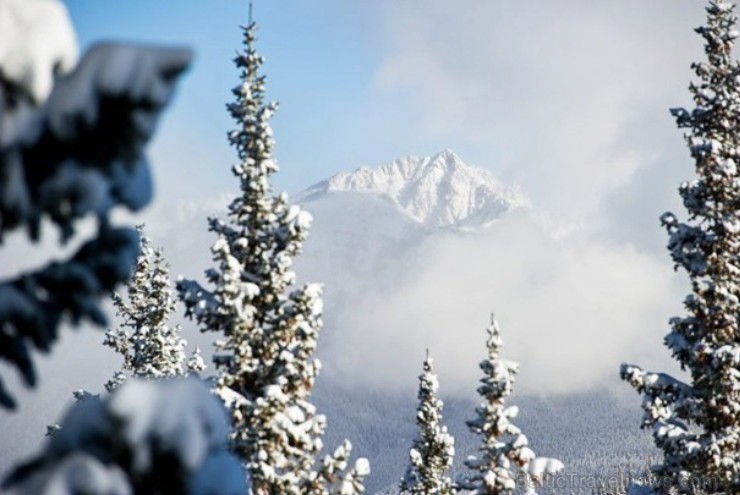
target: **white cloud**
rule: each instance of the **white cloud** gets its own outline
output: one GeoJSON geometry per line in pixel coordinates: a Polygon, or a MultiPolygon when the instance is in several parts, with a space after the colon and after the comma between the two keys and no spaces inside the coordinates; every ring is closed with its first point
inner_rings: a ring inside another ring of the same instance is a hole
{"type": "Polygon", "coordinates": [[[473,0],[465,2],[433,1],[383,2],[384,27],[387,55],[377,73],[377,84],[391,91],[408,91],[412,104],[409,112],[416,112],[425,131],[476,145],[486,154],[486,164],[491,164],[509,180],[520,183],[536,202],[555,214],[587,219],[594,216],[606,194],[629,181],[635,172],[663,154],[669,139],[678,135],[666,110],[688,100],[689,63],[701,56],[701,40],[691,30],[703,21],[702,5],[688,0],[658,0],[646,3],[635,0],[581,0],[516,2],[503,0],[473,0]]]}
{"type": "MultiPolygon", "coordinates": [[[[515,216],[497,224],[486,233],[474,236],[451,234],[429,237],[421,245],[386,261],[386,266],[361,294],[344,301],[342,307],[333,307],[331,295],[326,306],[330,316],[323,352],[329,373],[350,384],[358,383],[382,390],[393,390],[409,384],[416,376],[426,346],[433,352],[446,392],[465,394],[474,392],[479,374],[477,364],[484,355],[485,328],[490,312],[495,311],[501,322],[507,357],[522,362],[521,389],[526,392],[545,393],[571,392],[616,381],[620,362],[637,360],[649,365],[666,365],[668,354],[658,343],[667,330],[667,318],[680,309],[680,277],[674,276],[668,259],[657,260],[626,245],[615,245],[573,235],[556,240],[537,223],[524,216],[515,216]]],[[[345,273],[346,282],[333,290],[351,294],[351,274],[345,273]]]]}
{"type": "Polygon", "coordinates": [[[659,369],[670,366],[669,354],[660,344],[670,315],[680,313],[686,277],[674,274],[668,255],[661,251],[664,240],[656,218],[663,210],[678,208],[675,188],[681,178],[690,176],[690,161],[667,108],[689,102],[690,63],[703,57],[701,39],[691,31],[704,21],[703,5],[687,0],[624,0],[544,2],[411,0],[378,2],[381,21],[379,28],[386,55],[375,75],[377,88],[408,96],[406,111],[417,116],[417,133],[440,137],[440,148],[463,143],[476,151],[504,181],[520,183],[536,204],[559,221],[581,225],[581,231],[555,240],[533,223],[514,221],[496,225],[484,239],[449,237],[429,240],[402,261],[392,261],[362,293],[350,290],[349,273],[327,275],[330,312],[333,284],[342,295],[338,317],[328,319],[326,352],[327,368],[336,365],[336,376],[386,388],[414,380],[425,345],[432,347],[447,386],[454,391],[473,390],[478,372],[475,365],[483,354],[484,329],[489,311],[499,313],[510,356],[523,362],[522,383],[527,390],[565,392],[614,379],[621,360],[634,360],[659,369]]]}

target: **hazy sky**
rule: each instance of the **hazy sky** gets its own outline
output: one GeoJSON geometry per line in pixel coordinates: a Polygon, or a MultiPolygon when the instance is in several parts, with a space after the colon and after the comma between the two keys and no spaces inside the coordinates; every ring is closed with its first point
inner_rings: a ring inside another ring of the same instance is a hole
{"type": "MultiPolygon", "coordinates": [[[[334,0],[311,2],[257,0],[254,7],[255,18],[261,25],[259,48],[267,60],[269,97],[280,101],[281,108],[274,122],[278,145],[277,155],[285,167],[276,182],[283,188],[294,191],[344,168],[383,162],[400,154],[433,152],[446,146],[446,140],[415,132],[417,117],[409,111],[404,92],[384,89],[378,82],[378,73],[388,50],[380,5],[334,0]]],[[[177,184],[190,194],[205,194],[231,188],[229,168],[233,156],[223,136],[231,124],[224,109],[224,102],[231,99],[230,89],[236,84],[237,73],[231,60],[241,41],[240,25],[248,23],[248,3],[243,0],[185,0],[175,3],[159,0],[137,0],[121,3],[69,0],[68,4],[83,46],[102,38],[126,39],[184,44],[195,49],[196,57],[153,148],[158,162],[158,178],[178,176],[177,184]]],[[[159,182],[163,196],[180,191],[159,182]]]]}
{"type": "MultiPolygon", "coordinates": [[[[349,2],[338,0],[307,1],[256,1],[254,10],[261,27],[259,48],[266,57],[270,96],[282,103],[274,123],[282,172],[276,180],[278,187],[294,192],[339,170],[384,163],[404,154],[431,154],[447,147],[456,151],[466,162],[488,168],[506,181],[518,182],[536,203],[557,214],[583,219],[614,198],[618,215],[630,206],[611,196],[662,157],[678,156],[684,165],[688,162],[666,108],[686,102],[690,61],[701,53],[700,39],[690,31],[703,20],[701,2],[689,0],[611,0],[592,3],[582,0],[515,2],[508,0],[468,0],[464,2],[429,0],[349,2]]],[[[161,200],[212,195],[231,187],[228,166],[233,158],[223,136],[230,125],[223,106],[237,77],[230,58],[241,42],[237,25],[246,23],[248,9],[245,0],[194,1],[134,0],[121,3],[68,0],[68,4],[83,46],[104,37],[191,45],[197,57],[152,148],[161,200]]]]}
{"type": "MultiPolygon", "coordinates": [[[[401,339],[402,329],[422,326],[411,311],[425,309],[423,298],[439,297],[440,280],[458,284],[469,282],[479,291],[462,323],[481,336],[489,308],[495,308],[509,328],[528,327],[511,340],[513,352],[544,376],[573,376],[578,367],[547,368],[560,357],[546,352],[558,341],[551,328],[570,329],[569,339],[583,338],[574,362],[586,372],[616,370],[611,360],[645,358],[636,342],[642,338],[658,353],[668,317],[681,306],[675,288],[685,277],[673,275],[658,217],[665,209],[681,209],[675,187],[691,175],[691,161],[667,108],[688,103],[689,63],[702,57],[701,39],[691,31],[703,22],[702,2],[691,0],[535,0],[524,2],[509,0],[344,0],[257,0],[253,11],[260,25],[259,50],[267,57],[268,95],[282,103],[274,123],[280,169],[276,188],[295,192],[338,171],[383,164],[406,153],[428,155],[450,147],[467,163],[489,169],[505,183],[518,184],[543,214],[578,233],[572,240],[552,246],[523,226],[501,231],[494,251],[477,244],[454,245],[446,238],[431,246],[418,273],[387,294],[372,293],[362,312],[342,320],[353,333],[337,346],[362,344],[356,337],[370,325],[380,329],[375,340],[379,345],[401,339]],[[462,255],[471,258],[498,257],[481,272],[479,260],[453,270],[449,261],[462,255]],[[534,331],[550,332],[541,348],[527,350],[524,345],[534,331]],[[606,361],[593,348],[606,341],[612,352],[606,361]],[[372,304],[387,304],[387,320],[382,320],[372,304]],[[604,287],[599,298],[589,286],[604,287]],[[506,285],[489,286],[498,276],[506,285]]],[[[122,2],[67,0],[83,49],[101,38],[182,44],[193,48],[197,56],[161,126],[152,147],[157,193],[154,206],[137,217],[158,230],[159,242],[173,254],[173,272],[193,275],[208,266],[207,244],[188,240],[203,237],[205,211],[212,211],[235,186],[229,168],[234,156],[224,137],[230,125],[224,106],[238,77],[230,58],[240,46],[240,25],[248,22],[246,0],[129,0],[122,2]]],[[[43,368],[54,384],[77,365],[79,336],[70,336],[43,368]]],[[[98,369],[100,377],[85,374],[85,383],[63,382],[71,390],[106,380],[111,360],[88,355],[78,366],[98,369]]],[[[459,353],[469,369],[461,376],[454,360],[442,365],[457,383],[469,383],[477,347],[459,353]]],[[[423,325],[461,322],[448,312],[443,320],[427,313],[423,325]]],[[[25,252],[18,243],[5,250],[3,258],[24,259],[25,252]]],[[[385,350],[380,346],[366,363],[378,366],[385,350]]],[[[442,334],[428,338],[443,348],[451,343],[442,334]]],[[[589,381],[581,375],[568,383],[573,387],[589,381]]],[[[410,348],[402,346],[394,351],[402,356],[410,348]]],[[[447,303],[467,303],[457,296],[447,303]]],[[[396,369],[410,375],[414,367],[396,369]]]]}

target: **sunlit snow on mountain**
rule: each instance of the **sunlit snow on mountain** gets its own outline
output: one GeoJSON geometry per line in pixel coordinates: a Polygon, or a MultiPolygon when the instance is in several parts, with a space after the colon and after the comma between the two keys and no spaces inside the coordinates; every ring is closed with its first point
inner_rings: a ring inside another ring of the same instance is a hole
{"type": "Polygon", "coordinates": [[[421,224],[432,227],[450,227],[464,229],[474,229],[486,226],[511,210],[530,207],[530,201],[516,188],[503,185],[487,170],[468,166],[452,150],[446,150],[430,157],[407,156],[375,169],[361,167],[352,172],[341,172],[328,179],[314,185],[299,194],[296,199],[300,202],[314,201],[335,193],[347,192],[373,194],[385,197],[409,218],[421,224]]]}

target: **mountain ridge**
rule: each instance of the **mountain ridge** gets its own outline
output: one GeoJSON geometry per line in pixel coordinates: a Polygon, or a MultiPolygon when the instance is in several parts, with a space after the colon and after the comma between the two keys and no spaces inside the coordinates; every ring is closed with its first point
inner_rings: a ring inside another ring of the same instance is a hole
{"type": "Polygon", "coordinates": [[[404,215],[418,223],[432,227],[448,227],[464,229],[474,229],[486,226],[511,210],[521,208],[531,208],[531,202],[518,188],[504,185],[488,170],[467,165],[452,151],[447,149],[434,155],[424,157],[412,155],[399,158],[378,168],[360,167],[351,172],[341,172],[304,190],[297,195],[296,200],[304,204],[335,193],[352,193],[375,194],[390,200],[404,215]]]}

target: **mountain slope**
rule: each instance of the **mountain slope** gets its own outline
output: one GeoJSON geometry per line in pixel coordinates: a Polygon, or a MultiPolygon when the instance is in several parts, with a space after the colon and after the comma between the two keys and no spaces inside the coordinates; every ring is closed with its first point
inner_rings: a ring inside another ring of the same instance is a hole
{"type": "MultiPolygon", "coordinates": [[[[641,473],[656,461],[658,453],[654,447],[649,433],[636,427],[640,415],[639,406],[635,404],[632,395],[609,389],[605,389],[546,398],[529,395],[515,395],[510,402],[522,408],[517,423],[528,437],[538,455],[556,457],[565,463],[565,470],[556,490],[538,491],[538,493],[570,493],[582,495],[595,495],[603,482],[615,488],[623,475],[641,473]]],[[[330,418],[325,444],[330,448],[346,438],[351,439],[354,453],[369,458],[372,470],[366,485],[368,494],[398,494],[397,486],[408,463],[408,452],[417,429],[414,423],[416,400],[412,390],[404,396],[330,386],[320,379],[314,398],[319,409],[330,418]]],[[[452,470],[453,478],[464,472],[463,461],[477,449],[480,439],[469,432],[465,422],[475,416],[476,398],[444,397],[443,422],[455,438],[455,462],[452,470]]]]}
{"type": "Polygon", "coordinates": [[[465,229],[473,229],[485,226],[512,209],[530,207],[530,201],[515,188],[503,185],[488,171],[466,165],[453,151],[446,150],[430,157],[406,156],[376,169],[361,167],[352,172],[342,172],[312,186],[298,195],[298,202],[311,202],[337,192],[369,193],[386,197],[410,219],[430,227],[453,227],[465,229]]]}

